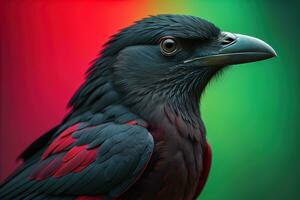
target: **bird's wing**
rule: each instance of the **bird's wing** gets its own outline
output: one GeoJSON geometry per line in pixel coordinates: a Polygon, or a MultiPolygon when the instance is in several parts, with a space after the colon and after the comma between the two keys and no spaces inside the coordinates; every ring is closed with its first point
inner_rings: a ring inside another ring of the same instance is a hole
{"type": "Polygon", "coordinates": [[[194,199],[198,199],[197,198],[200,194],[204,187],[208,177],[211,166],[212,155],[210,146],[206,140],[205,143],[205,147],[203,163],[203,171],[199,180],[195,195],[194,194],[194,199]]]}
{"type": "Polygon", "coordinates": [[[81,128],[78,124],[72,126],[62,132],[46,149],[38,161],[32,161],[32,164],[27,165],[20,173],[7,183],[0,188],[0,199],[23,199],[27,197],[33,197],[42,194],[60,196],[64,196],[99,195],[112,198],[118,196],[129,188],[139,177],[142,173],[151,157],[153,149],[153,138],[146,128],[138,125],[107,123],[98,126],[81,128]]]}

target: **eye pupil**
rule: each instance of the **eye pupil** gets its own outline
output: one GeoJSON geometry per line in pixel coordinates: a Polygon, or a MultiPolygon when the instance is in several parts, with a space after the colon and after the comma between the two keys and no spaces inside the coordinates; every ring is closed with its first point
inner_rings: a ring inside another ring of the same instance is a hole
{"type": "Polygon", "coordinates": [[[166,40],[164,44],[166,48],[167,49],[171,49],[175,46],[174,41],[173,41],[169,39],[167,40],[166,40]]]}
{"type": "Polygon", "coordinates": [[[175,54],[177,51],[177,47],[176,40],[173,38],[163,38],[161,41],[160,45],[162,54],[166,56],[170,56],[175,54]]]}

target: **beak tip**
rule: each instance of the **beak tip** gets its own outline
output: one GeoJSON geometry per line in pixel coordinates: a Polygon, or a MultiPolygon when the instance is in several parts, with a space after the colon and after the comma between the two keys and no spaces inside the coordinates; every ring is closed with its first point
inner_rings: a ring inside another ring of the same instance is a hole
{"type": "Polygon", "coordinates": [[[270,45],[266,44],[265,47],[266,45],[266,52],[269,56],[269,58],[276,57],[277,57],[277,53],[276,52],[270,45]]]}
{"type": "Polygon", "coordinates": [[[273,48],[272,57],[277,57],[277,54],[275,50],[273,48]]]}

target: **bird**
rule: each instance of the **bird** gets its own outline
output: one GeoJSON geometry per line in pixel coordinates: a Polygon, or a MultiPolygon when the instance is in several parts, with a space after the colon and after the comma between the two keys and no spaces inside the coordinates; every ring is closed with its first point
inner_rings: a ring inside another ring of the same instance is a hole
{"type": "Polygon", "coordinates": [[[64,199],[69,200],[167,200],[193,200],[198,198],[205,184],[209,174],[212,154],[206,135],[206,131],[201,115],[199,104],[202,94],[209,82],[228,66],[268,59],[276,56],[274,49],[262,40],[245,35],[222,31],[214,24],[202,18],[188,15],[168,14],[161,14],[146,17],[121,30],[110,38],[87,71],[86,78],[69,102],[70,111],[60,123],[32,143],[19,157],[23,162],[0,186],[0,200],[14,199],[39,200],[43,199],[58,200],[64,199]]]}

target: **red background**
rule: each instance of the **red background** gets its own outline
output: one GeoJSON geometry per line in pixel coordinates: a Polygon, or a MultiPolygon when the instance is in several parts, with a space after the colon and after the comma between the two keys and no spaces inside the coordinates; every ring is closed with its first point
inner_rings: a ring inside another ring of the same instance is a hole
{"type": "Polygon", "coordinates": [[[84,74],[92,60],[96,57],[104,42],[119,29],[144,16],[145,9],[141,12],[140,6],[144,6],[145,2],[127,1],[103,1],[83,2],[39,1],[9,1],[1,3],[0,16],[1,20],[0,35],[1,40],[0,55],[1,68],[0,109],[0,180],[2,180],[17,167],[16,158],[32,141],[52,127],[59,123],[67,112],[66,105],[71,96],[84,80],[84,74]]]}

